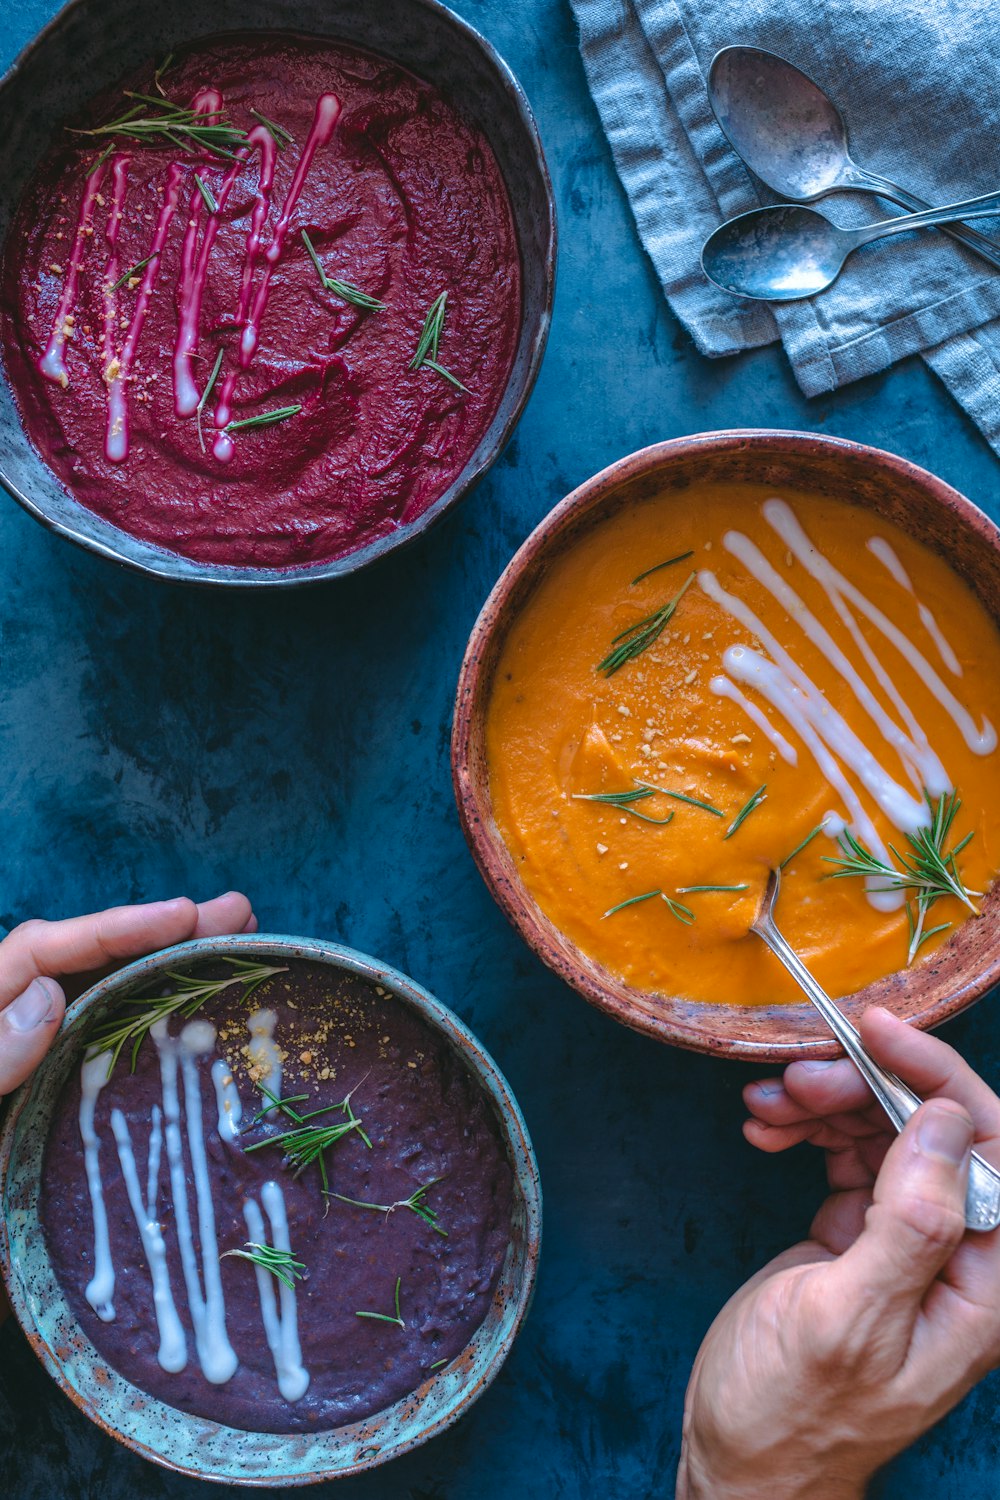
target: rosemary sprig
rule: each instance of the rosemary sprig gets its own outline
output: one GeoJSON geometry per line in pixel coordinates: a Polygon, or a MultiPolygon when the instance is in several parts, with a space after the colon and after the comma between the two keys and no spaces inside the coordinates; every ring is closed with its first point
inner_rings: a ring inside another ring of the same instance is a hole
{"type": "Polygon", "coordinates": [[[573,800],[586,800],[594,803],[610,805],[641,820],[651,824],[662,826],[672,821],[674,815],[672,811],[664,818],[654,818],[631,805],[638,801],[647,799],[655,794],[654,789],[637,788],[621,792],[594,794],[572,794],[573,800]]]}
{"type": "Polygon", "coordinates": [[[111,292],[117,291],[136,274],[158,257],[160,252],[154,251],[121,275],[108,289],[111,292]]]}
{"type": "Polygon", "coordinates": [[[766,783],[753,793],[742,806],[729,826],[723,836],[724,840],[731,838],[750,814],[766,799],[766,783]]]}
{"type": "Polygon", "coordinates": [[[818,835],[824,831],[824,823],[821,822],[812,829],[805,837],[781,862],[779,868],[783,870],[786,866],[814,840],[818,835]]]}
{"type": "Polygon", "coordinates": [[[355,1199],[339,1193],[329,1192],[326,1196],[351,1205],[384,1213],[387,1217],[397,1209],[404,1208],[412,1211],[442,1237],[448,1237],[447,1233],[437,1222],[438,1214],[424,1202],[424,1198],[431,1188],[441,1181],[441,1178],[434,1178],[416,1189],[409,1198],[386,1205],[355,1199]]]}
{"type": "Polygon", "coordinates": [[[627,899],[611,908],[602,915],[602,920],[629,906],[657,897],[663,900],[674,917],[685,925],[689,925],[696,919],[696,915],[689,907],[669,897],[659,888],[627,899]]]}
{"type": "Polygon", "coordinates": [[[730,885],[720,884],[704,884],[677,888],[677,894],[684,894],[714,892],[742,892],[749,888],[747,883],[730,885]]]}
{"type": "Polygon", "coordinates": [[[113,1017],[98,1025],[88,1042],[87,1056],[92,1057],[105,1052],[110,1053],[108,1072],[109,1078],[125,1046],[131,1046],[131,1070],[134,1071],[139,1048],[154,1023],[178,1013],[187,1020],[208,1001],[235,984],[243,987],[241,1002],[247,1002],[259,986],[275,975],[287,972],[287,967],[269,966],[228,956],[221,959],[235,971],[229,978],[207,980],[172,970],[164,971],[174,983],[174,991],[163,996],[129,997],[125,1004],[144,1007],[137,1013],[122,1017],[113,1017]]]}
{"type": "Polygon", "coordinates": [[[395,1316],[369,1311],[359,1311],[355,1313],[356,1317],[380,1321],[396,1325],[404,1330],[406,1326],[400,1312],[400,1297],[401,1277],[397,1277],[394,1296],[395,1316]]]}
{"type": "Polygon", "coordinates": [[[448,1363],[447,1358],[443,1358],[429,1365],[429,1369],[433,1371],[448,1363]]]}
{"type": "Polygon", "coordinates": [[[676,595],[658,610],[638,621],[614,637],[611,643],[612,648],[595,669],[609,677],[630,661],[636,658],[655,643],[673,616],[680,600],[696,576],[693,570],[676,595]]]}
{"type": "Polygon", "coordinates": [[[926,914],[937,900],[947,897],[958,899],[974,916],[979,914],[973,900],[983,893],[967,889],[958,869],[957,857],[973,837],[971,831],[948,851],[945,846],[961,804],[956,791],[938,797],[936,804],[925,788],[924,796],[931,813],[930,826],[905,835],[908,848],[903,854],[893,845],[888,846],[901,868],[886,863],[866,848],[848,828],[837,840],[842,853],[838,856],[823,856],[825,861],[837,866],[827,878],[865,877],[883,882],[870,888],[875,892],[906,891],[913,893],[916,917],[908,910],[910,937],[907,962],[911,962],[921,945],[941,927],[924,932],[926,914]]]}
{"type": "Polygon", "coordinates": [[[297,1178],[309,1165],[316,1164],[319,1168],[323,1191],[329,1195],[329,1184],[325,1158],[326,1152],[352,1131],[356,1131],[368,1149],[372,1149],[372,1143],[352,1106],[352,1097],[360,1082],[340,1102],[301,1114],[293,1106],[308,1099],[307,1094],[280,1098],[261,1085],[260,1090],[269,1101],[268,1106],[254,1117],[253,1124],[258,1123],[275,1107],[293,1121],[293,1128],[267,1137],[245,1148],[247,1152],[278,1146],[295,1167],[293,1175],[297,1178]],[[348,1117],[338,1124],[314,1125],[309,1122],[336,1109],[348,1117]]]}
{"type": "Polygon", "coordinates": [[[686,560],[694,555],[693,550],[688,550],[653,566],[640,573],[632,581],[633,586],[654,573],[680,562],[686,560]]]}
{"type": "Polygon", "coordinates": [[[298,414],[302,409],[302,404],[295,404],[262,413],[252,417],[228,422],[222,430],[229,433],[239,430],[269,425],[285,420],[298,414]]]}
{"type": "Polygon", "coordinates": [[[218,212],[218,204],[213,194],[210,189],[198,173],[194,173],[194,182],[207,209],[210,214],[214,214],[218,212]]]}
{"type": "Polygon", "coordinates": [[[247,139],[246,132],[235,127],[226,120],[222,111],[200,112],[174,104],[165,98],[155,98],[127,90],[126,97],[139,102],[114,120],[100,126],[71,132],[91,137],[120,136],[155,145],[167,142],[184,150],[193,149],[205,150],[212,154],[232,159],[233,149],[244,145],[247,139]],[[143,112],[142,105],[154,107],[158,113],[143,112]]]}
{"type": "Polygon", "coordinates": [[[287,1251],[254,1242],[246,1242],[245,1249],[232,1249],[222,1252],[221,1258],[231,1257],[243,1259],[267,1271],[292,1291],[295,1281],[303,1278],[306,1269],[305,1264],[295,1259],[291,1251],[287,1251]]]}
{"type": "Polygon", "coordinates": [[[207,383],[199,399],[196,409],[196,424],[201,451],[205,452],[205,446],[202,425],[202,412],[216,384],[224,357],[224,347],[219,347],[215,361],[207,383]]]}
{"type": "Polygon", "coordinates": [[[250,108],[249,112],[269,133],[275,141],[279,150],[284,150],[287,145],[294,145],[294,139],[290,133],[277,123],[254,108],[250,108]]]}
{"type": "Polygon", "coordinates": [[[414,355],[409,364],[409,370],[417,370],[424,366],[431,368],[434,372],[443,377],[462,393],[468,394],[468,390],[456,377],[438,362],[439,343],[443,330],[447,307],[447,291],[443,291],[433,302],[426,316],[414,355]]]}
{"type": "Polygon", "coordinates": [[[718,817],[724,817],[724,812],[709,802],[678,792],[662,788],[653,784],[635,779],[638,785],[654,793],[659,793],[667,797],[698,808],[718,817]]]}
{"type": "Polygon", "coordinates": [[[114,142],[109,142],[91,164],[87,171],[86,176],[88,178],[94,174],[98,169],[108,158],[114,150],[114,142]]]}
{"type": "Polygon", "coordinates": [[[324,289],[329,291],[344,301],[367,311],[385,311],[388,305],[365,293],[351,283],[335,278],[329,277],[324,270],[317,253],[307,232],[303,228],[301,236],[324,289]]]}

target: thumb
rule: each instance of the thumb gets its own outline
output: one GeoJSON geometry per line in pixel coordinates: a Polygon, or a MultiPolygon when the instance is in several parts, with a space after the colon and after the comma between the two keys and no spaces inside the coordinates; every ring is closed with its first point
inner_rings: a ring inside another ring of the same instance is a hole
{"type": "Polygon", "coordinates": [[[908,1337],[927,1289],[957,1249],[965,1233],[965,1201],[969,1160],[973,1139],[973,1124],[966,1110],[949,1099],[936,1099],[920,1106],[888,1151],[874,1187],[873,1201],[860,1236],[829,1270],[835,1281],[842,1281],[843,1297],[869,1304],[878,1318],[896,1312],[900,1327],[908,1337]]]}
{"type": "Polygon", "coordinates": [[[0,1011],[0,1096],[8,1094],[28,1077],[46,1053],[57,1032],[65,1011],[65,1000],[62,988],[55,980],[44,976],[33,979],[24,990],[0,1011]]]}

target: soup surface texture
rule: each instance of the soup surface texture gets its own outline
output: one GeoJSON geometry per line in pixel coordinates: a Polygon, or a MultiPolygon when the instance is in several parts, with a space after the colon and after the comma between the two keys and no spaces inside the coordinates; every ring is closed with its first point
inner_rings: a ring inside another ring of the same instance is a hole
{"type": "Polygon", "coordinates": [[[492,806],[521,879],[548,919],[586,954],[637,989],[711,1002],[755,1004],[802,998],[777,961],[749,931],[770,867],[784,866],[778,916],[783,932],[826,989],[838,997],[928,957],[982,900],[943,896],[921,911],[914,891],[885,890],[891,877],[836,876],[848,835],[897,871],[938,812],[955,810],[944,851],[969,836],[955,867],[966,889],[982,894],[1000,867],[996,729],[1000,724],[1000,634],[980,603],[944,559],[869,512],[830,499],[742,484],[691,489],[641,502],[592,528],[551,561],[501,647],[486,723],[492,806]]]}
{"type": "Polygon", "coordinates": [[[275,32],[202,40],[155,75],[152,66],[100,100],[74,127],[103,127],[133,109],[139,123],[113,135],[62,132],[26,190],[8,241],[2,280],[3,349],[26,430],[45,461],[83,504],[134,536],[202,561],[278,568],[337,559],[419,517],[457,478],[493,419],[510,372],[520,324],[520,257],[506,186],[488,142],[436,89],[384,58],[342,45],[275,32]],[[412,367],[426,318],[444,293],[444,320],[419,367],[412,367]],[[147,128],[172,109],[187,111],[179,132],[147,128]],[[222,131],[215,154],[198,130],[222,131]]]}
{"type": "MultiPolygon", "coordinates": [[[[461,1059],[418,1015],[386,991],[323,966],[292,960],[251,993],[240,977],[186,1020],[176,1016],[140,1043],[134,1075],[125,1051],[107,1081],[107,1053],[77,1068],[64,1092],[46,1145],[41,1190],[42,1225],[56,1274],[83,1329],[110,1365],[140,1388],[174,1407],[242,1429],[275,1432],[321,1430],[361,1419],[415,1390],[458,1354],[487,1315],[511,1234],[512,1174],[491,1106],[461,1059]],[[287,1286],[255,1263],[227,1253],[250,1244],[288,1251],[300,1267],[287,1286]],[[299,1129],[289,1109],[313,1127],[345,1128],[304,1166],[285,1133],[299,1129]],[[269,1112],[267,1092],[295,1103],[269,1112]]],[[[197,966],[196,975],[232,978],[233,970],[219,962],[197,966]]]]}

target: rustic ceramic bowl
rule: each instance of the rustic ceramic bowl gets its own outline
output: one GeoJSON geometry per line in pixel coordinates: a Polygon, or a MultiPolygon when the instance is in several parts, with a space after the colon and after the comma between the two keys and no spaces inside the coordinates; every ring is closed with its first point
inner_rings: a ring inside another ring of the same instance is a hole
{"type": "MultiPolygon", "coordinates": [[[[1000,622],[1000,530],[974,505],[939,479],[899,457],[844,440],[801,433],[762,430],[709,433],[653,445],[610,466],[566,497],[528,538],[496,584],[472,632],[460,675],[452,743],[453,777],[462,825],[477,863],[498,904],[538,956],[589,1001],[633,1029],[678,1046],[723,1056],[786,1061],[797,1056],[834,1056],[837,1050],[817,1013],[808,1003],[749,1008],[695,1003],[681,997],[635,990],[587,957],[549,922],[522,884],[493,816],[484,746],[484,723],[495,665],[511,623],[555,559],[591,527],[657,492],[681,495],[694,484],[743,481],[794,488],[851,502],[892,521],[945,557],[1000,622]]],[[[950,940],[914,970],[890,976],[844,999],[843,1008],[852,1017],[875,1002],[927,1029],[971,1005],[1000,980],[1000,882],[985,900],[981,919],[962,924],[950,940]]]]}
{"type": "Polygon", "coordinates": [[[531,107],[513,74],[486,39],[437,0],[212,0],[164,0],[142,9],[140,25],[134,0],[72,0],[29,46],[0,83],[0,247],[23,188],[63,122],[132,69],[202,36],[224,32],[282,29],[326,36],[370,49],[395,60],[436,85],[489,139],[504,176],[514,215],[522,257],[522,321],[514,365],[495,417],[457,480],[421,516],[391,534],[334,561],[280,570],[198,562],[128,535],[81,505],[59,482],[25,435],[5,372],[0,367],[0,485],[44,526],[89,550],[144,573],[179,582],[219,585],[293,586],[352,573],[425,532],[484,475],[508,440],[534,385],[547,341],[554,293],[556,242],[555,199],[531,107]]]}
{"type": "Polygon", "coordinates": [[[455,1015],[403,974],[336,943],[257,935],[194,940],[131,964],[95,985],[69,1008],[55,1045],[33,1078],[12,1096],[0,1133],[0,1263],[13,1311],[46,1369],[86,1415],[128,1447],[167,1468],[195,1477],[250,1486],[292,1486],[345,1476],[380,1465],[418,1445],[455,1422],[493,1381],[509,1352],[530,1306],[540,1249],[541,1199],[537,1165],[522,1115],[505,1079],[479,1042],[455,1015]],[[357,975],[385,988],[443,1036],[484,1091],[496,1115],[513,1174],[514,1195],[509,1246],[489,1315],[465,1348],[445,1370],[390,1407],[362,1421],[323,1432],[304,1434],[263,1434],[234,1429],[180,1411],[144,1393],[109,1367],[80,1327],[52,1270],[39,1221],[38,1185],[52,1111],[71,1068],[79,1064],[84,1031],[138,984],[149,985],[166,970],[235,952],[244,957],[305,959],[357,975]]]}

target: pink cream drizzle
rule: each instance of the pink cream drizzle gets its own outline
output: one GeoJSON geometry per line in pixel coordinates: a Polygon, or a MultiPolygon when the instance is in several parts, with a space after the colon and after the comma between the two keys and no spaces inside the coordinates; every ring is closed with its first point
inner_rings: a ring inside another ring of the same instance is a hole
{"type": "MultiPolygon", "coordinates": [[[[250,367],[256,352],[272,274],[285,245],[291,218],[317,150],[330,140],[342,110],[333,93],[319,96],[308,136],[265,255],[266,265],[255,295],[253,288],[262,232],[270,207],[277,150],[273,136],[262,126],[253,127],[214,196],[218,210],[209,213],[200,245],[197,237],[206,206],[198,187],[194,188],[183,242],[178,287],[178,332],[173,361],[175,411],[180,419],[195,414],[201,396],[191,370],[198,343],[200,318],[211,250],[219,229],[220,213],[252,149],[259,149],[261,165],[258,187],[247,237],[236,322],[242,325],[238,368],[226,375],[216,407],[213,455],[225,463],[233,454],[232,440],[223,429],[230,419],[233,391],[240,372],[250,367]]],[[[183,169],[177,162],[169,167],[160,214],[130,325],[120,355],[115,354],[118,313],[117,295],[111,289],[120,277],[117,244],[128,181],[128,158],[118,154],[111,159],[113,196],[105,237],[109,253],[104,272],[104,376],[108,389],[108,422],[104,452],[110,462],[123,462],[129,447],[126,389],[169,230],[179,200],[183,169]]],[[[69,264],[48,344],[38,366],[42,374],[65,388],[69,384],[65,350],[83,262],[95,204],[107,167],[103,163],[87,180],[69,264]]],[[[192,107],[200,113],[214,113],[223,107],[219,91],[205,88],[196,97],[192,107]]]]}
{"type": "MultiPolygon", "coordinates": [[[[261,280],[248,311],[247,307],[260,240],[260,231],[266,215],[274,172],[265,180],[263,156],[260,191],[247,241],[247,251],[238,319],[243,322],[239,354],[239,370],[244,371],[250,367],[259,343],[259,333],[268,300],[272,272],[283,250],[292,214],[300,196],[316,151],[330,140],[341,112],[341,103],[335,95],[326,93],[319,96],[308,136],[265,255],[265,264],[261,280]],[[263,197],[266,201],[258,223],[257,210],[263,197]]],[[[229,434],[223,430],[230,419],[231,403],[238,372],[233,370],[226,378],[213,416],[217,431],[213,444],[213,454],[217,461],[226,462],[232,457],[233,445],[229,434]]]]}

